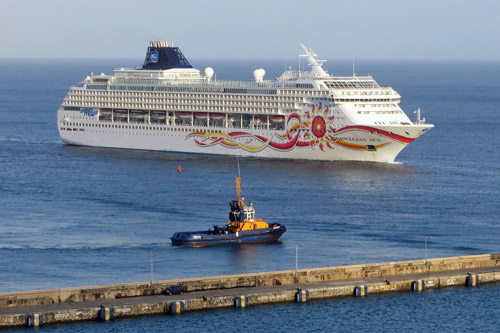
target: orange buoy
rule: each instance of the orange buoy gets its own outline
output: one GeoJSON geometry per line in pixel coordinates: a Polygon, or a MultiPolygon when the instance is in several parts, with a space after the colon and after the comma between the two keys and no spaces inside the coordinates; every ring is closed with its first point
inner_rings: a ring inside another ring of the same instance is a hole
{"type": "Polygon", "coordinates": [[[182,172],[182,169],[180,165],[179,164],[177,171],[178,172],[182,172]]]}

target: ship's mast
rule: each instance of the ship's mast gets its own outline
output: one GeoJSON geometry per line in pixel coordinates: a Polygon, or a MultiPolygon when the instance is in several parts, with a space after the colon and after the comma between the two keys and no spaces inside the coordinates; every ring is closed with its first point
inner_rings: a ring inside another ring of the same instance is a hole
{"type": "Polygon", "coordinates": [[[241,208],[241,184],[240,167],[239,160],[237,157],[238,173],[238,177],[236,177],[236,195],[238,202],[238,204],[241,208]]]}
{"type": "Polygon", "coordinates": [[[316,59],[317,55],[312,49],[307,49],[304,44],[300,44],[305,53],[299,56],[303,57],[307,57],[308,61],[308,65],[311,66],[313,75],[322,76],[326,76],[328,75],[322,68],[323,63],[327,61],[326,60],[322,60],[316,59]]]}
{"type": "Polygon", "coordinates": [[[247,207],[243,201],[243,200],[241,197],[241,181],[240,170],[239,159],[237,159],[238,163],[238,177],[236,177],[236,195],[240,209],[244,208],[242,207],[247,207]]]}
{"type": "Polygon", "coordinates": [[[241,183],[241,179],[240,177],[236,177],[236,196],[238,200],[238,204],[241,205],[241,187],[240,181],[241,183]]]}

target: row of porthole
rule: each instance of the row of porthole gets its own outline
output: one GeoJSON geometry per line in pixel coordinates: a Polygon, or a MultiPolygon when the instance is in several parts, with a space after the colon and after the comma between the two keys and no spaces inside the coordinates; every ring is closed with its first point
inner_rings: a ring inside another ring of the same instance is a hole
{"type": "MultiPolygon", "coordinates": [[[[107,131],[89,130],[89,132],[100,133],[106,133],[123,134],[122,132],[107,131]]],[[[147,133],[141,132],[143,133],[132,132],[132,134],[142,135],[157,136],[160,134],[152,133],[147,133]]],[[[67,129],[63,127],[61,130],[77,131],[85,131],[85,129],[80,129],[72,128],[74,129],[69,128],[67,129]]],[[[234,140],[239,141],[245,140],[242,138],[234,138],[234,140]]],[[[171,135],[164,134],[161,136],[169,136],[171,135]]]]}
{"type": "Polygon", "coordinates": [[[189,127],[181,128],[158,127],[138,126],[123,125],[103,124],[96,124],[74,123],[63,123],[64,126],[68,126],[91,127],[105,128],[122,129],[129,129],[144,130],[167,131],[172,131],[193,132],[197,132],[195,131],[210,133],[225,133],[217,130],[208,130],[188,128],[189,127]]]}

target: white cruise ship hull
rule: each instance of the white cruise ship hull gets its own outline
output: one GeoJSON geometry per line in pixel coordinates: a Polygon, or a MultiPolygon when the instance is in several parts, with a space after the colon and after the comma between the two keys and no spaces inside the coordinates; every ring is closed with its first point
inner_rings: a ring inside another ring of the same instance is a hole
{"type": "Polygon", "coordinates": [[[146,150],[173,152],[256,157],[328,161],[341,160],[383,162],[392,163],[399,153],[408,144],[433,126],[429,125],[413,125],[384,127],[350,126],[339,129],[331,135],[333,140],[325,138],[309,140],[307,145],[299,145],[304,140],[300,137],[294,142],[295,137],[285,138],[287,131],[206,127],[181,126],[101,122],[94,116],[75,117],[74,111],[66,111],[61,108],[58,113],[59,125],[59,133],[62,141],[67,144],[89,146],[146,150]],[[68,121],[63,119],[74,119],[74,121],[68,121]]]}

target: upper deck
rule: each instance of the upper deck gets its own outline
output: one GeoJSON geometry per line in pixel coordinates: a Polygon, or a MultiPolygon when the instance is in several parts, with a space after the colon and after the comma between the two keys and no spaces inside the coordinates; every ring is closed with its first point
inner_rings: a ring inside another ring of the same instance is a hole
{"type": "Polygon", "coordinates": [[[151,42],[148,48],[144,65],[139,68],[116,68],[113,75],[91,75],[75,87],[97,90],[131,90],[196,91],[202,88],[201,92],[213,91],[219,93],[228,88],[246,89],[246,91],[236,89],[233,93],[261,93],[265,90],[274,91],[281,89],[294,88],[310,90],[364,89],[376,89],[381,88],[371,76],[332,76],[322,69],[323,60],[317,60],[314,52],[301,44],[305,54],[300,55],[308,58],[312,71],[297,71],[290,68],[274,80],[263,80],[265,72],[262,68],[254,71],[255,81],[211,80],[214,72],[211,67],[206,68],[203,75],[199,70],[192,67],[178,48],[167,42],[151,42]]]}
{"type": "Polygon", "coordinates": [[[226,89],[237,88],[246,90],[233,90],[232,93],[261,93],[265,90],[276,91],[280,89],[299,89],[324,91],[369,89],[374,90],[389,90],[393,88],[379,86],[371,76],[355,76],[351,77],[339,76],[310,77],[310,72],[287,71],[275,80],[249,81],[225,80],[212,80],[190,71],[181,75],[178,70],[176,74],[166,73],[170,71],[149,71],[145,73],[141,70],[117,68],[114,75],[99,74],[89,76],[75,87],[97,90],[135,90],[208,92],[230,92],[226,89]]]}

